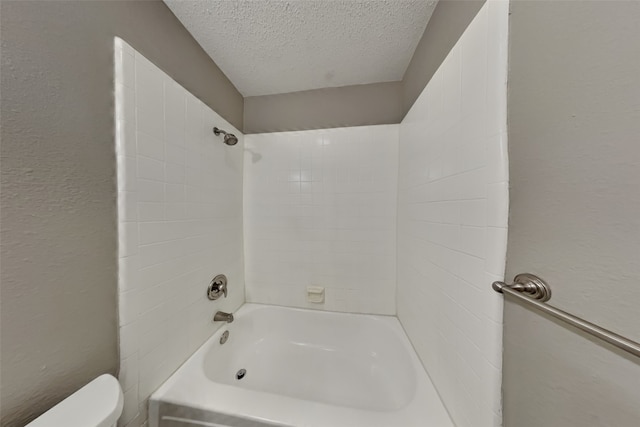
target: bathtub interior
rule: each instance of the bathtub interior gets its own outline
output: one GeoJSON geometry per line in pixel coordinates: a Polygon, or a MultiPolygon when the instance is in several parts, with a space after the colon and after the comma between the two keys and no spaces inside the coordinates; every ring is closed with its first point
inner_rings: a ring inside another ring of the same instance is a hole
{"type": "Polygon", "coordinates": [[[291,309],[272,310],[257,308],[248,316],[238,316],[238,320],[228,326],[229,338],[224,344],[214,343],[204,357],[203,365],[204,375],[213,382],[243,388],[334,405],[373,411],[392,411],[402,408],[410,402],[415,394],[416,380],[408,350],[389,324],[394,318],[385,319],[379,316],[354,315],[291,309]],[[236,377],[241,368],[247,372],[240,380],[236,377]]]}
{"type": "Polygon", "coordinates": [[[151,396],[149,410],[150,427],[203,426],[264,427],[268,426],[343,427],[365,426],[370,427],[453,427],[452,421],[397,318],[390,316],[329,312],[250,303],[246,303],[236,312],[235,321],[222,327],[151,396]],[[239,381],[235,375],[239,369],[246,369],[246,375],[239,381]],[[225,332],[230,332],[224,345],[219,341],[225,332]]]}

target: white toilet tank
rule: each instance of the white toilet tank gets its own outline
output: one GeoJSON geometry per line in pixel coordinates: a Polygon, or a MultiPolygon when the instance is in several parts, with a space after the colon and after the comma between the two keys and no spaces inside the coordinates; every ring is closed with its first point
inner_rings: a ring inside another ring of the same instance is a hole
{"type": "Polygon", "coordinates": [[[105,374],[98,377],[83,387],[27,425],[27,427],[114,427],[123,410],[123,396],[121,388],[117,380],[111,375],[105,374]]]}

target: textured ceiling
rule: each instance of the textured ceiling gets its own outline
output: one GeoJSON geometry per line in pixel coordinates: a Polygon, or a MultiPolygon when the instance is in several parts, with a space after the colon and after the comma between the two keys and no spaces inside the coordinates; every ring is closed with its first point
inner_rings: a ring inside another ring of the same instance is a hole
{"type": "Polygon", "coordinates": [[[435,6],[436,1],[418,0],[251,0],[163,0],[244,96],[253,96],[350,85],[401,80],[435,6]]]}

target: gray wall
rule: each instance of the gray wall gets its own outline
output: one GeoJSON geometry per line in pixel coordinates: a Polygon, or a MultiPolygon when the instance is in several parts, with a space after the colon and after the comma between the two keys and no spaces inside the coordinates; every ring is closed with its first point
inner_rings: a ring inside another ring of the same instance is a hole
{"type": "Polygon", "coordinates": [[[313,90],[273,95],[250,97],[245,98],[244,123],[245,121],[244,133],[257,133],[312,129],[399,123],[404,116],[402,108],[402,82],[389,82],[313,90]]]}
{"type": "MultiPolygon", "coordinates": [[[[511,3],[509,96],[508,103],[511,198],[507,268],[507,278],[524,271],[536,273],[548,281],[553,290],[552,304],[640,342],[640,42],[640,2],[515,1],[511,3]]],[[[504,317],[504,418],[506,427],[575,426],[638,426],[640,418],[640,360],[621,353],[571,328],[507,299],[504,317]]]]}
{"type": "Polygon", "coordinates": [[[486,0],[440,0],[430,19],[402,81],[324,89],[265,96],[249,97],[245,99],[244,133],[255,133],[368,125],[399,123],[411,107],[458,39],[483,5],[486,0]]]}
{"type": "Polygon", "coordinates": [[[113,38],[118,34],[236,126],[242,126],[243,101],[241,96],[163,3],[110,1],[86,2],[19,2],[1,1],[1,10],[1,162],[2,245],[1,252],[1,396],[1,425],[19,427],[100,373],[117,371],[116,191],[114,147],[113,38]]]}

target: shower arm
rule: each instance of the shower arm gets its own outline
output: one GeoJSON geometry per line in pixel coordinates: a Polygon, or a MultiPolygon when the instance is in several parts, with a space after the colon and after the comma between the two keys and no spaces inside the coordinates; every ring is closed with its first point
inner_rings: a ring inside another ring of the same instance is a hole
{"type": "Polygon", "coordinates": [[[227,135],[228,134],[227,132],[223,130],[218,128],[219,127],[214,127],[213,129],[214,135],[219,136],[221,134],[227,135]]]}

